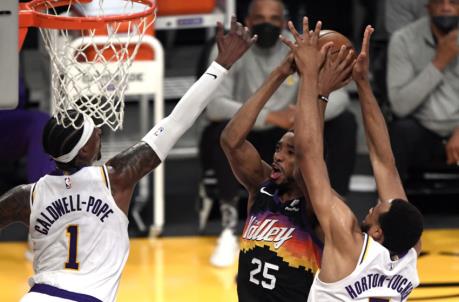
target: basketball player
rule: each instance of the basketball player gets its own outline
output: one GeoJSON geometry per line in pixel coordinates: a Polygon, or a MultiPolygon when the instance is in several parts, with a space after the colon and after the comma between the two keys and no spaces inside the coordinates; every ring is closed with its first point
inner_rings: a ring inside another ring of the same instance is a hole
{"type": "MultiPolygon", "coordinates": [[[[239,110],[233,117],[224,130],[221,137],[221,145],[236,177],[249,193],[248,204],[248,215],[241,239],[237,281],[238,298],[240,302],[273,301],[288,302],[305,301],[315,273],[319,267],[323,244],[319,238],[320,230],[307,200],[294,180],[295,158],[293,145],[294,131],[287,131],[277,144],[271,166],[262,160],[259,153],[247,139],[247,135],[251,131],[260,112],[272,95],[288,76],[294,72],[293,58],[290,53],[279,66],[275,68],[257,91],[239,110]]],[[[352,60],[348,60],[348,70],[326,69],[321,75],[321,94],[328,96],[330,92],[343,86],[350,73],[352,60]]],[[[346,56],[341,56],[339,60],[344,60],[346,56]]]]}
{"type": "Polygon", "coordinates": [[[364,221],[361,229],[354,214],[342,199],[331,188],[323,156],[323,112],[326,104],[317,97],[320,92],[317,88],[319,70],[328,45],[319,52],[317,44],[321,23],[317,23],[315,31],[309,31],[308,18],[303,19],[303,39],[289,22],[289,27],[297,43],[282,39],[294,52],[296,65],[301,75],[301,86],[297,104],[298,108],[295,127],[295,149],[301,176],[309,194],[312,206],[324,233],[325,239],[320,272],[316,274],[309,296],[308,301],[406,301],[409,294],[419,283],[416,265],[417,257],[420,251],[420,237],[423,229],[422,216],[418,210],[408,202],[397,171],[390,145],[386,125],[370,86],[368,78],[369,68],[368,54],[370,37],[373,31],[371,25],[366,28],[361,51],[352,70],[352,75],[357,85],[372,166],[376,180],[379,197],[378,203],[370,210],[364,221]]]}
{"type": "Polygon", "coordinates": [[[30,279],[31,290],[21,301],[91,301],[115,301],[120,276],[129,252],[128,224],[127,215],[135,184],[163,161],[176,141],[192,124],[207,104],[208,97],[217,87],[229,69],[255,41],[256,37],[251,38],[249,32],[232,18],[230,33],[224,36],[222,24],[218,26],[217,39],[219,55],[206,72],[185,94],[169,116],[161,121],[138,143],[108,161],[104,166],[92,166],[93,162],[100,158],[101,142],[101,130],[95,127],[91,117],[73,112],[68,113],[81,128],[65,128],[58,123],[56,117],[50,119],[44,130],[43,141],[44,148],[55,160],[57,168],[55,172],[44,177],[35,183],[17,187],[0,197],[0,229],[17,220],[28,225],[33,244],[34,264],[35,275],[30,279]]]}

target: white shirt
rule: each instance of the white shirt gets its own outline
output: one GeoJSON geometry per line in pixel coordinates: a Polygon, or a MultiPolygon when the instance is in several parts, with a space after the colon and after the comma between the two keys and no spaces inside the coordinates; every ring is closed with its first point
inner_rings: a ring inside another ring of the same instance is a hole
{"type": "Polygon", "coordinates": [[[416,263],[417,261],[417,253],[413,248],[409,250],[407,254],[395,261],[391,260],[389,251],[384,247],[366,234],[364,234],[365,238],[358,264],[352,273],[348,276],[339,281],[332,283],[326,283],[321,281],[318,277],[319,272],[317,272],[308,297],[308,302],[339,301],[358,301],[362,302],[383,301],[399,302],[406,301],[408,296],[414,288],[419,285],[419,280],[416,263]]]}
{"type": "Polygon", "coordinates": [[[92,296],[105,302],[115,300],[120,278],[129,253],[128,220],[125,214],[116,204],[112,196],[105,166],[93,166],[83,168],[74,174],[61,176],[47,175],[43,177],[34,185],[31,196],[31,210],[29,231],[33,245],[34,259],[33,263],[35,275],[29,279],[30,286],[37,284],[46,284],[65,290],[92,296]]]}

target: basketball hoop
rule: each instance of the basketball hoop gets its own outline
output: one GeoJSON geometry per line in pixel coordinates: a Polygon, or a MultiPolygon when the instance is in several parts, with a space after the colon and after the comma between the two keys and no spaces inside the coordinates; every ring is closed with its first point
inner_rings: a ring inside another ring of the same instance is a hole
{"type": "Polygon", "coordinates": [[[50,56],[53,115],[57,115],[65,127],[72,125],[77,127],[71,117],[66,114],[67,110],[74,109],[92,117],[97,126],[108,125],[113,131],[122,128],[124,113],[124,95],[128,82],[128,70],[136,56],[144,35],[153,32],[152,25],[156,16],[156,7],[153,0],[34,0],[27,3],[21,3],[19,15],[20,38],[19,47],[20,49],[29,27],[39,27],[45,47],[50,56]],[[64,124],[64,117],[71,121],[64,124]]]}

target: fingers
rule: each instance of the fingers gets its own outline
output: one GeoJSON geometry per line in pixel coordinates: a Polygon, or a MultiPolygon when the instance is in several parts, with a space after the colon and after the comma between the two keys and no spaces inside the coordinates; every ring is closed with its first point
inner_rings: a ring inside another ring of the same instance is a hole
{"type": "Polygon", "coordinates": [[[304,17],[303,18],[303,34],[309,33],[309,20],[306,16],[304,17]]]}
{"type": "Polygon", "coordinates": [[[335,60],[339,63],[343,61],[343,59],[344,61],[347,55],[349,53],[346,51],[347,49],[346,45],[341,45],[341,46],[335,60]]]}
{"type": "Polygon", "coordinates": [[[237,34],[239,36],[243,36],[243,35],[245,31],[243,26],[241,23],[237,22],[237,20],[235,16],[233,16],[232,15],[231,20],[230,32],[237,34]]]}
{"type": "Polygon", "coordinates": [[[294,37],[296,41],[297,41],[301,40],[301,36],[298,32],[294,26],[292,21],[288,21],[288,27],[290,31],[294,37]]]}
{"type": "Polygon", "coordinates": [[[318,40],[320,33],[322,25],[322,22],[320,21],[319,20],[316,24],[314,32],[313,38],[318,40]]]}
{"type": "Polygon", "coordinates": [[[334,45],[333,42],[328,42],[322,46],[320,50],[320,63],[319,65],[321,66],[331,58],[332,46],[334,45]]]}
{"type": "Polygon", "coordinates": [[[258,36],[256,35],[255,34],[252,38],[250,35],[251,35],[250,31],[248,27],[244,27],[243,30],[243,36],[244,40],[249,42],[251,46],[253,44],[257,41],[258,36]]]}
{"type": "Polygon", "coordinates": [[[363,39],[361,52],[369,53],[369,49],[370,41],[371,36],[374,31],[374,29],[371,25],[367,25],[367,26],[364,33],[364,37],[363,39]]]}
{"type": "Polygon", "coordinates": [[[352,50],[349,50],[346,57],[342,63],[340,63],[344,66],[348,66],[353,64],[351,64],[354,60],[354,50],[350,49],[352,50]]]}
{"type": "Polygon", "coordinates": [[[288,47],[292,50],[294,50],[296,47],[294,43],[285,37],[281,35],[279,36],[281,37],[279,37],[282,42],[288,47]]]}
{"type": "MultiPolygon", "coordinates": [[[[351,80],[351,76],[353,68],[356,62],[356,60],[350,60],[347,65],[344,66],[343,73],[344,75],[348,76],[349,81],[351,80]]],[[[347,82],[346,85],[348,84],[347,82]]]]}
{"type": "Polygon", "coordinates": [[[236,32],[237,22],[236,16],[232,16],[231,19],[230,31],[232,32],[236,32]]]}
{"type": "Polygon", "coordinates": [[[242,38],[243,36],[244,40],[248,41],[252,38],[250,36],[250,32],[248,28],[248,27],[243,27],[242,34],[242,38]]]}
{"type": "Polygon", "coordinates": [[[328,55],[328,53],[332,51],[331,48],[334,44],[331,40],[330,42],[328,42],[321,47],[320,52],[324,54],[324,55],[328,55]]]}
{"type": "Polygon", "coordinates": [[[217,41],[223,38],[224,34],[224,27],[222,23],[218,21],[217,24],[217,30],[216,37],[217,41]]]}

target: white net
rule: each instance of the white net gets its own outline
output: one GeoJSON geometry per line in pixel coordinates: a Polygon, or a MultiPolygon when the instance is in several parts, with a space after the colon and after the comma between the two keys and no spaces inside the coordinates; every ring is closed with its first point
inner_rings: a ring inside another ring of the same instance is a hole
{"type": "Polygon", "coordinates": [[[55,8],[52,1],[46,1],[47,10],[41,13],[56,15],[65,15],[69,18],[82,17],[101,17],[106,20],[114,16],[121,16],[115,21],[101,21],[99,27],[81,29],[77,30],[40,28],[45,46],[50,55],[51,69],[51,95],[53,107],[53,114],[60,116],[60,120],[66,127],[71,125],[76,127],[74,118],[65,114],[70,108],[86,114],[92,117],[97,126],[108,125],[113,131],[122,128],[124,115],[124,94],[128,84],[128,71],[139,50],[143,36],[151,31],[155,16],[150,14],[136,19],[123,21],[122,16],[127,16],[149,10],[149,6],[134,0],[94,0],[90,3],[85,4],[77,0],[70,0],[68,6],[55,8]],[[64,120],[70,121],[65,124],[64,120]]]}

